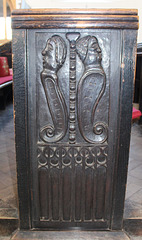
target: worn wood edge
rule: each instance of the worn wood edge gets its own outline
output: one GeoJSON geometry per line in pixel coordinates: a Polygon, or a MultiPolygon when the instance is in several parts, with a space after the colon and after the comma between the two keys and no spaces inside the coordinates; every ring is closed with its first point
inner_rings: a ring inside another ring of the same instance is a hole
{"type": "Polygon", "coordinates": [[[115,21],[134,21],[138,22],[138,16],[136,15],[130,15],[132,16],[126,15],[104,15],[98,14],[100,15],[92,14],[88,15],[88,14],[82,16],[82,14],[76,15],[78,14],[67,14],[59,15],[55,14],[51,15],[49,14],[43,15],[45,14],[34,16],[36,15],[32,14],[31,13],[30,18],[29,15],[28,15],[21,14],[23,15],[18,16],[20,15],[12,16],[12,18],[15,22],[16,20],[21,21],[27,20],[28,21],[33,21],[37,19],[41,21],[41,20],[56,21],[64,21],[68,20],[73,21],[77,20],[82,21],[86,20],[91,21],[93,20],[98,21],[113,21],[115,18],[115,21]]]}
{"type": "Polygon", "coordinates": [[[28,21],[12,21],[12,28],[15,29],[56,29],[62,29],[66,28],[71,29],[86,29],[84,28],[91,29],[131,29],[135,29],[137,30],[139,25],[138,22],[122,22],[120,21],[116,22],[112,20],[112,21],[89,21],[66,21],[47,21],[49,20],[40,21],[34,20],[36,21],[30,21],[26,20],[28,21]]]}
{"type": "Polygon", "coordinates": [[[138,29],[139,25],[138,24],[139,19],[137,10],[119,9],[31,9],[24,10],[14,10],[12,14],[12,28],[31,28],[29,29],[36,28],[92,28],[106,28],[104,29],[111,28],[122,29],[126,28],[131,29],[138,29]]]}
{"type": "Polygon", "coordinates": [[[109,231],[108,225],[107,221],[97,221],[97,220],[93,222],[60,222],[60,221],[55,223],[54,227],[52,222],[48,222],[48,228],[47,226],[47,222],[45,221],[34,221],[33,224],[35,230],[42,229],[52,231],[60,230],[65,231],[67,230],[68,231],[71,229],[81,228],[82,231],[87,231],[85,230],[92,231],[100,231],[98,230],[105,231],[109,231]]]}
{"type": "Polygon", "coordinates": [[[89,9],[82,9],[72,8],[62,9],[58,8],[56,9],[51,8],[47,9],[22,9],[14,10],[12,13],[12,15],[32,15],[30,14],[39,15],[46,15],[47,13],[52,15],[55,14],[60,14],[58,15],[65,14],[88,14],[93,14],[110,15],[138,15],[138,10],[136,9],[102,9],[93,9],[95,8],[89,9]]]}

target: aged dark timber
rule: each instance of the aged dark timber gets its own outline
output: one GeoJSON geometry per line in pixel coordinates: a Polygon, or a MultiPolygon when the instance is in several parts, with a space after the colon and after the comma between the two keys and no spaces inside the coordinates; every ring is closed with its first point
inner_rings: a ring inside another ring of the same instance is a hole
{"type": "Polygon", "coordinates": [[[94,9],[82,10],[73,9],[59,10],[46,9],[38,10],[14,11],[12,16],[13,36],[14,97],[16,147],[20,221],[20,229],[69,229],[78,227],[82,229],[101,230],[122,229],[122,224],[128,162],[131,122],[133,90],[133,84],[135,65],[136,37],[138,26],[137,10],[98,10],[94,9]]]}

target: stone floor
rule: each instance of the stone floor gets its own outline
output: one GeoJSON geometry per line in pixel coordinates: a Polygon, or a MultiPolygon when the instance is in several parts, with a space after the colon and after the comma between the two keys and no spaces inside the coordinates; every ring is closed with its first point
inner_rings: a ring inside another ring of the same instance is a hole
{"type": "Polygon", "coordinates": [[[14,130],[13,111],[13,107],[12,103],[8,105],[7,106],[5,110],[0,110],[0,217],[17,217],[17,199],[16,180],[16,167],[15,158],[14,137],[14,130]]]}
{"type": "Polygon", "coordinates": [[[141,126],[135,123],[134,122],[132,126],[131,139],[130,149],[129,162],[128,171],[127,188],[125,201],[124,218],[142,218],[142,124],[141,126]]]}
{"type": "Polygon", "coordinates": [[[33,232],[29,231],[25,232],[23,231],[15,233],[15,234],[12,238],[12,240],[28,240],[47,240],[45,239],[52,240],[93,240],[128,240],[130,239],[128,235],[125,233],[120,231],[120,232],[99,231],[80,231],[75,230],[75,231],[35,231],[33,232]]]}
{"type": "Polygon", "coordinates": [[[79,234],[74,233],[76,232],[72,232],[72,236],[68,236],[66,232],[66,236],[64,236],[63,232],[48,232],[43,231],[41,234],[41,232],[31,233],[28,236],[27,232],[23,237],[22,235],[23,233],[17,235],[19,236],[0,236],[0,240],[25,240],[23,239],[30,240],[56,240],[54,239],[59,240],[142,240],[142,236],[135,236],[129,235],[126,233],[121,232],[117,233],[109,233],[111,234],[101,231],[103,232],[82,232],[79,234]]]}
{"type": "MultiPolygon", "coordinates": [[[[16,170],[15,159],[14,138],[14,134],[13,111],[13,107],[12,103],[7,105],[6,109],[0,112],[0,218],[5,217],[9,217],[16,218],[18,217],[17,208],[17,201],[16,178],[16,170]]],[[[124,218],[142,218],[142,127],[135,123],[134,123],[132,127],[130,154],[129,162],[128,175],[127,188],[125,206],[124,214],[124,218]]],[[[136,237],[132,236],[131,237],[132,240],[134,239],[138,240],[142,239],[141,235],[136,237]]],[[[0,237],[0,239],[6,239],[4,240],[11,239],[8,237],[0,237]]]]}

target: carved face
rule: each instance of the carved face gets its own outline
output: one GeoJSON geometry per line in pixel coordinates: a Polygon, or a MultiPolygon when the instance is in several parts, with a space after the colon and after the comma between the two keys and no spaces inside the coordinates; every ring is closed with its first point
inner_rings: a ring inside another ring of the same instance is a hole
{"type": "Polygon", "coordinates": [[[58,70],[57,69],[56,54],[56,47],[55,42],[50,39],[47,42],[45,49],[42,51],[43,59],[43,65],[44,69],[54,71],[58,70]]]}
{"type": "Polygon", "coordinates": [[[84,63],[87,65],[96,64],[100,64],[102,57],[101,50],[95,37],[91,37],[88,42],[88,49],[84,63]]]}
{"type": "Polygon", "coordinates": [[[97,38],[94,36],[92,36],[88,35],[90,36],[86,36],[78,40],[76,46],[77,52],[80,58],[84,64],[84,66],[88,68],[88,67],[92,67],[96,66],[101,65],[101,61],[102,57],[101,50],[98,43],[97,38]]]}
{"type": "Polygon", "coordinates": [[[52,71],[56,73],[63,64],[65,60],[66,56],[66,45],[64,41],[61,37],[57,35],[53,35],[52,37],[48,39],[45,49],[42,51],[43,59],[43,66],[44,70],[47,70],[52,71]]]}

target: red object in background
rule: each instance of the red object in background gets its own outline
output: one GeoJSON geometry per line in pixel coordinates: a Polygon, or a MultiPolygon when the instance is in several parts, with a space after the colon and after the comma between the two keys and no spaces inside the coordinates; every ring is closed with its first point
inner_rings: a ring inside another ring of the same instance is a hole
{"type": "Polygon", "coordinates": [[[0,77],[0,85],[1,85],[12,80],[13,80],[13,76],[12,75],[8,75],[10,76],[0,77]]]}
{"type": "Polygon", "coordinates": [[[138,117],[142,116],[142,113],[140,111],[133,107],[132,118],[133,119],[140,118],[138,117]]]}
{"type": "Polygon", "coordinates": [[[0,57],[0,77],[4,77],[9,75],[9,69],[7,57],[0,57]]]}

